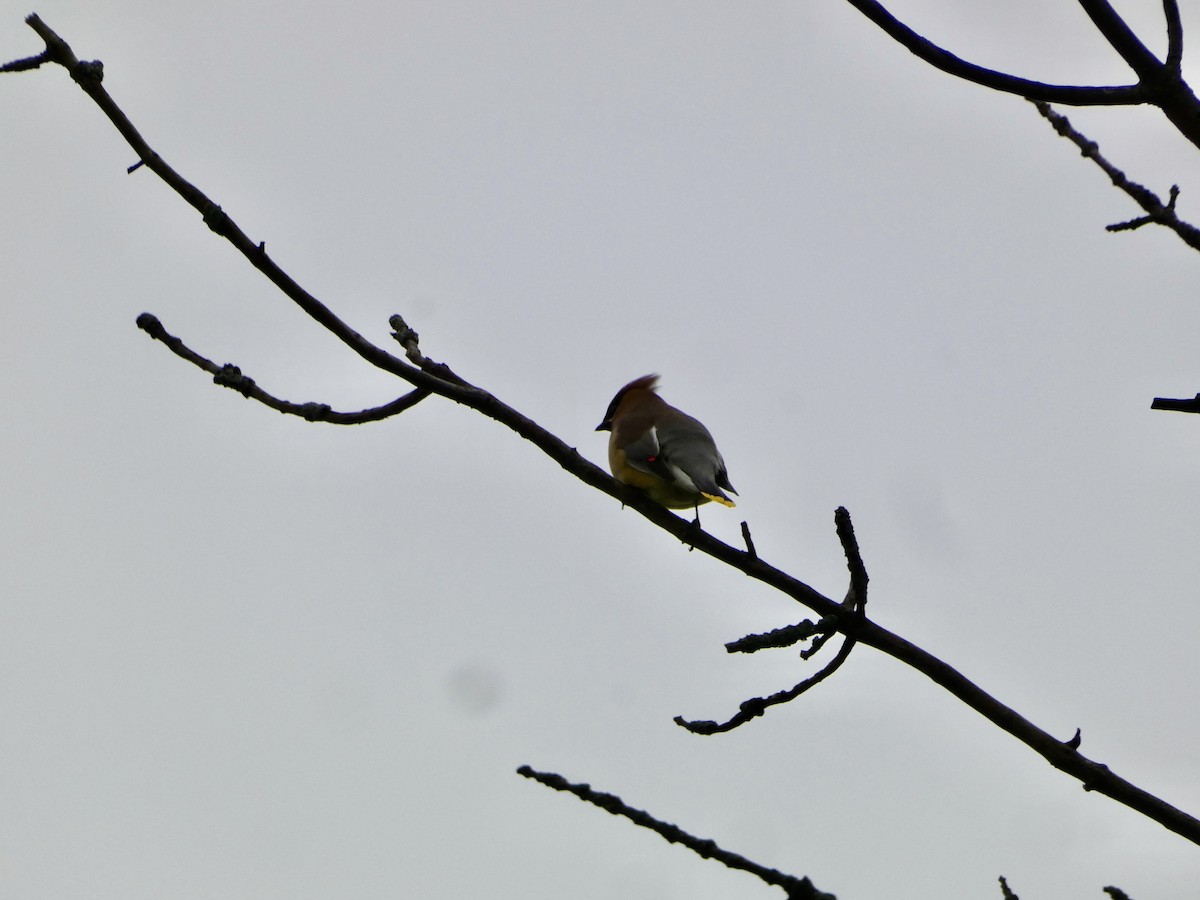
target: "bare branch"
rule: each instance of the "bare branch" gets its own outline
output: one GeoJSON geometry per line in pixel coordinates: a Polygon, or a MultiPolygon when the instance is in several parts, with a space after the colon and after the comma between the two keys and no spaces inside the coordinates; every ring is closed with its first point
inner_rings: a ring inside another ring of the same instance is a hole
{"type": "Polygon", "coordinates": [[[311,402],[297,404],[277,398],[258,387],[253,379],[243,374],[237,366],[230,364],[219,365],[192,350],[179,338],[169,334],[156,317],[144,312],[137,318],[137,325],[152,338],[162,343],[179,357],[213,375],[213,382],[236,391],[246,398],[255,400],[279,412],[297,416],[309,421],[345,425],[361,424],[380,420],[402,413],[430,395],[429,391],[419,388],[385,405],[355,412],[337,412],[325,404],[311,402]]]}
{"type": "Polygon", "coordinates": [[[228,240],[248,261],[308,314],[370,364],[403,378],[415,386],[437,393],[454,393],[437,389],[446,385],[435,376],[409,365],[369,342],[340,319],[327,307],[298,285],[266,254],[265,243],[254,243],[221,207],[172,168],[146,141],[102,85],[103,64],[99,62],[80,62],[68,44],[34,14],[25,20],[46,41],[47,51],[54,61],[64,66],[79,85],[97,104],[133,149],[144,167],[152,171],[202,215],[203,220],[210,230],[228,240]]]}
{"type": "Polygon", "coordinates": [[[1019,900],[1019,897],[1010,888],[1005,877],[1000,875],[999,879],[999,883],[1001,887],[1003,900],[1019,900]]]}
{"type": "Polygon", "coordinates": [[[848,2],[895,40],[919,58],[938,69],[959,78],[996,90],[1028,98],[1077,106],[1116,105],[1134,105],[1152,101],[1140,84],[1117,86],[1085,86],[1048,84],[1004,73],[968,62],[930,41],[897,19],[877,0],[848,0],[848,2]]]}
{"type": "Polygon", "coordinates": [[[1139,77],[1135,85],[1101,87],[1050,85],[991,70],[965,61],[929,41],[891,15],[878,0],[847,0],[851,4],[898,42],[924,61],[953,76],[996,90],[1019,95],[1031,100],[1078,106],[1100,106],[1150,104],[1157,105],[1183,136],[1200,148],[1200,102],[1182,77],[1178,58],[1182,51],[1182,28],[1174,0],[1164,0],[1169,40],[1168,60],[1164,64],[1153,55],[1105,0],[1079,0],[1097,27],[1139,77]]]}
{"type": "Polygon", "coordinates": [[[809,620],[786,626],[762,634],[751,634],[724,645],[728,653],[752,653],[765,649],[785,648],[815,636],[836,633],[837,627],[836,618],[826,617],[815,623],[809,620]]]}
{"type": "Polygon", "coordinates": [[[645,811],[630,807],[618,796],[593,790],[589,784],[572,784],[559,774],[538,772],[526,764],[517,769],[517,773],[558,791],[570,793],[614,815],[625,817],[635,824],[653,831],[670,843],[678,843],[706,859],[713,859],[731,869],[751,873],[770,886],[783,888],[789,900],[836,900],[833,896],[817,889],[807,877],[799,878],[762,865],[720,847],[712,839],[700,839],[682,830],[676,825],[659,820],[645,811]]]}
{"type": "Polygon", "coordinates": [[[1115,231],[1128,230],[1150,223],[1162,225],[1172,230],[1193,249],[1200,250],[1200,229],[1178,218],[1174,210],[1175,200],[1179,191],[1173,186],[1170,199],[1166,204],[1151,190],[1129,179],[1124,173],[1100,154],[1098,144],[1090,140],[1072,127],[1067,117],[1058,113],[1047,103],[1035,102],[1035,106],[1041,115],[1049,121],[1057,133],[1074,143],[1080,150],[1083,156],[1092,160],[1110,179],[1114,185],[1125,193],[1147,212],[1147,216],[1140,219],[1108,226],[1106,230],[1115,231]]]}
{"type": "Polygon", "coordinates": [[[763,715],[767,708],[792,701],[830,676],[846,661],[856,642],[856,622],[865,620],[865,608],[869,578],[864,565],[849,513],[843,506],[835,511],[835,526],[846,556],[850,577],[850,585],[842,604],[842,615],[826,616],[817,624],[807,621],[762,635],[752,635],[726,645],[727,652],[751,652],[768,647],[789,646],[800,640],[816,635],[812,645],[801,653],[801,657],[807,660],[820,651],[832,635],[841,631],[846,637],[834,658],[816,674],[791,688],[763,698],[752,698],[740,704],[738,713],[723,723],[708,721],[689,721],[677,716],[674,722],[693,733],[707,735],[729,731],[763,715]],[[841,621],[853,617],[855,622],[841,621]]]}
{"type": "Polygon", "coordinates": [[[792,576],[748,552],[730,546],[645,496],[629,491],[555,435],[493,395],[457,377],[442,376],[440,364],[412,365],[371,344],[303,289],[266,256],[264,244],[253,244],[219,207],[162,161],[148,146],[100,84],[104,70],[100,62],[80,63],[64,42],[33,15],[26,21],[44,37],[53,59],[67,67],[81,88],[98,104],[146,164],[203,215],[206,225],[229,241],[294,302],[370,364],[394,374],[415,386],[472,408],[524,437],[576,478],[614,498],[660,528],[706,554],[787,595],[822,616],[835,616],[838,631],[882,652],[925,675],[980,714],[1034,750],[1056,768],[1082,781],[1085,789],[1101,792],[1200,845],[1200,821],[1114,774],[1108,768],[1085,757],[989,695],[945,662],[861,615],[845,616],[845,607],[792,576]]]}

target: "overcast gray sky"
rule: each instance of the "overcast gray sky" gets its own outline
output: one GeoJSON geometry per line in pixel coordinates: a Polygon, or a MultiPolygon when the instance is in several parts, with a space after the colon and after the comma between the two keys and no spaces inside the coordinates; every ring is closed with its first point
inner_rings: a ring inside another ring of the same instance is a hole
{"type": "MultiPolygon", "coordinates": [[[[690,736],[671,717],[727,718],[744,698],[788,687],[813,671],[792,652],[728,657],[723,642],[799,620],[807,611],[674,541],[483,417],[435,398],[385,423],[344,429],[281,416],[219,387],[134,328],[143,310],[217,362],[233,362],[277,396],[353,409],[386,402],[402,391],[305,318],[148,171],[125,174],[133,153],[60,68],[0,79],[0,256],[6,425],[0,434],[0,894],[24,900],[248,898],[768,898],[780,893],[513,773],[523,762],[582,781],[844,898],[997,898],[1000,873],[1023,898],[1094,899],[1114,883],[1138,900],[1195,900],[1200,851],[1136,813],[1089,793],[914,672],[864,647],[821,689],[729,736],[690,736]]],[[[387,316],[401,312],[421,334],[423,348],[602,462],[605,435],[592,432],[614,391],[634,376],[660,371],[664,397],[709,424],[741,494],[737,510],[706,509],[704,526],[730,542],[748,519],[761,555],[834,597],[846,588],[832,511],[850,508],[871,577],[871,613],[1064,740],[1081,727],[1085,754],[1197,814],[1200,418],[1149,410],[1154,395],[1190,396],[1199,389],[1197,257],[1166,231],[1103,232],[1138,211],[1024,102],[955,81],[919,63],[843,2],[200,3],[43,1],[36,9],[84,57],[104,60],[106,86],[159,153],[218,202],[298,280],[367,337],[389,346],[387,316]]],[[[967,58],[1045,80],[1127,83],[1132,77],[1070,0],[896,0],[894,12],[967,58]]],[[[1200,156],[1152,110],[1066,110],[1115,162],[1159,192],[1182,185],[1181,214],[1199,220],[1200,156]]],[[[37,53],[24,5],[4,4],[0,58],[37,53]]],[[[1163,47],[1160,3],[1120,3],[1154,49],[1163,47]]]]}

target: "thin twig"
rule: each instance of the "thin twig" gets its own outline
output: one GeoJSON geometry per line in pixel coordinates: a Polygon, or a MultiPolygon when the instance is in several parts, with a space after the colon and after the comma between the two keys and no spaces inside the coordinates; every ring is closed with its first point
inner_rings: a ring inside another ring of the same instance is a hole
{"type": "Polygon", "coordinates": [[[751,536],[750,529],[747,521],[741,521],[741,531],[748,554],[753,558],[757,558],[757,552],[751,536]]]}
{"type": "Polygon", "coordinates": [[[802,658],[808,659],[820,651],[833,634],[843,632],[846,637],[834,658],[817,673],[793,687],[765,697],[751,698],[739,704],[739,712],[721,724],[710,720],[687,720],[680,716],[674,718],[675,723],[693,733],[707,735],[730,731],[764,714],[769,707],[790,702],[828,678],[845,662],[856,643],[857,625],[865,620],[865,608],[869,578],[862,557],[849,513],[843,506],[835,511],[835,526],[847,560],[850,583],[839,615],[825,618],[815,625],[808,621],[780,629],[765,635],[754,635],[726,645],[727,650],[749,652],[769,646],[786,646],[806,637],[817,635],[812,645],[801,653],[802,658]]]}
{"type": "Polygon", "coordinates": [[[48,49],[34,56],[13,60],[0,66],[0,73],[26,71],[38,68],[42,65],[54,61],[48,49]]]}
{"type": "Polygon", "coordinates": [[[1176,411],[1190,413],[1200,413],[1200,393],[1193,398],[1189,399],[1176,399],[1155,397],[1152,402],[1151,408],[1155,410],[1176,411]]]}
{"type": "Polygon", "coordinates": [[[848,657],[855,644],[854,637],[846,637],[834,658],[817,673],[793,687],[765,697],[754,697],[742,702],[737,713],[726,721],[720,723],[710,720],[688,720],[680,716],[674,717],[674,722],[689,732],[706,736],[731,731],[764,714],[768,708],[790,702],[811,689],[837,671],[848,657]]]}
{"type": "Polygon", "coordinates": [[[1181,72],[1184,40],[1182,23],[1179,6],[1177,0],[1164,0],[1164,12],[1168,41],[1168,48],[1164,64],[1167,68],[1178,76],[1181,72]]]}
{"type": "Polygon", "coordinates": [[[752,653],[766,649],[785,648],[815,636],[837,632],[837,621],[835,617],[826,617],[815,623],[807,619],[798,623],[781,627],[765,633],[751,634],[725,644],[725,649],[730,653],[752,653]]]}
{"type": "MultiPolygon", "coordinates": [[[[1178,218],[1174,209],[1174,198],[1165,204],[1153,191],[1131,180],[1101,154],[1097,143],[1088,139],[1073,127],[1067,117],[1057,112],[1047,103],[1033,102],[1039,113],[1050,122],[1056,132],[1076,145],[1083,156],[1091,160],[1107,175],[1114,185],[1128,195],[1148,214],[1140,224],[1151,222],[1171,229],[1193,249],[1200,250],[1200,229],[1178,218]]],[[[1130,222],[1107,227],[1114,231],[1137,227],[1130,222]]],[[[1179,191],[1176,187],[1172,192],[1176,197],[1179,191]]]]}
{"type": "Polygon", "coordinates": [[[626,818],[635,824],[653,831],[670,843],[678,843],[706,859],[713,859],[731,869],[748,872],[767,884],[782,888],[787,894],[788,900],[836,900],[833,896],[817,889],[807,877],[799,878],[762,865],[722,848],[710,839],[700,839],[682,830],[676,825],[659,820],[645,811],[631,807],[616,795],[594,791],[589,784],[576,784],[569,782],[561,775],[536,771],[526,764],[517,769],[517,773],[558,791],[574,794],[582,800],[615,815],[626,818]]]}
{"type": "Polygon", "coordinates": [[[281,413],[298,416],[308,421],[344,425],[351,425],[377,421],[402,413],[430,395],[429,391],[419,388],[385,405],[354,412],[340,412],[332,410],[328,405],[317,403],[294,403],[277,398],[260,388],[253,379],[243,374],[237,366],[230,364],[219,365],[192,350],[180,339],[168,333],[156,316],[144,312],[137,318],[137,325],[154,339],[162,343],[176,355],[211,374],[215,383],[236,391],[246,398],[255,400],[281,413]]]}

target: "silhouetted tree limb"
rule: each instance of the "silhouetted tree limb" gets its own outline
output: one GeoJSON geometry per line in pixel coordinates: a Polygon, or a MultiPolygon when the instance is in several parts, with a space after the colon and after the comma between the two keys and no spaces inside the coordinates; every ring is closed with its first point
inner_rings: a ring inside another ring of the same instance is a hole
{"type": "Polygon", "coordinates": [[[44,64],[53,62],[54,60],[48,47],[45,51],[34,56],[11,61],[0,66],[0,73],[26,71],[38,68],[44,64]]]}
{"type": "Polygon", "coordinates": [[[720,723],[709,720],[688,720],[679,715],[674,718],[675,723],[693,734],[708,735],[728,732],[764,714],[769,707],[792,701],[829,677],[845,662],[855,645],[855,638],[846,637],[834,658],[815,674],[791,688],[777,692],[765,697],[754,697],[742,702],[737,713],[727,720],[720,723]]]}
{"type": "Polygon", "coordinates": [[[1175,214],[1175,203],[1179,193],[1178,186],[1172,186],[1168,200],[1165,204],[1158,195],[1144,186],[1129,179],[1124,172],[1111,163],[1100,153],[1098,144],[1077,131],[1065,116],[1056,112],[1048,103],[1034,102],[1040,114],[1049,121],[1056,132],[1076,145],[1084,157],[1092,160],[1109,178],[1116,187],[1125,193],[1146,211],[1147,215],[1136,219],[1107,226],[1107,230],[1114,232],[1135,229],[1147,224],[1158,224],[1173,231],[1193,249],[1200,250],[1200,229],[1181,219],[1175,214]]]}
{"type": "Polygon", "coordinates": [[[635,824],[653,831],[670,843],[678,843],[706,859],[712,859],[734,870],[744,871],[754,875],[767,884],[781,888],[786,892],[788,900],[836,900],[835,896],[818,890],[807,877],[798,878],[754,862],[738,854],[722,849],[714,840],[697,838],[674,825],[657,819],[645,811],[630,807],[618,796],[593,790],[589,784],[571,784],[561,775],[536,771],[526,764],[517,769],[517,773],[558,791],[570,793],[614,815],[625,817],[635,824]]]}
{"type": "Polygon", "coordinates": [[[179,357],[212,374],[214,383],[236,391],[246,398],[255,400],[282,413],[298,416],[308,421],[347,425],[377,421],[402,413],[430,395],[428,390],[418,388],[385,405],[355,412],[336,412],[326,404],[310,402],[297,404],[277,398],[258,387],[253,379],[243,374],[237,366],[230,364],[218,365],[189,348],[182,340],[168,333],[156,316],[144,312],[137,319],[137,325],[154,339],[160,341],[179,357]]]}
{"type": "MultiPolygon", "coordinates": [[[[730,731],[764,714],[768,707],[792,701],[830,676],[845,662],[856,643],[854,634],[847,631],[836,616],[827,616],[816,626],[807,621],[764,635],[753,635],[726,645],[728,652],[750,652],[770,646],[785,646],[812,635],[816,635],[813,645],[800,655],[806,660],[818,652],[832,635],[840,631],[847,634],[837,654],[818,672],[791,688],[765,697],[755,697],[742,702],[737,713],[725,722],[685,720],[681,715],[674,718],[675,723],[695,734],[708,735],[730,731]]],[[[850,574],[850,585],[842,605],[842,617],[865,618],[868,578],[849,513],[843,506],[835,512],[835,527],[845,553],[850,574]]]]}
{"type": "MultiPolygon", "coordinates": [[[[995,71],[968,62],[936,45],[894,17],[878,0],[847,0],[901,45],[929,64],[949,74],[998,91],[1017,94],[1031,100],[1059,134],[1076,144],[1083,156],[1090,159],[1108,175],[1113,184],[1137,202],[1147,215],[1106,227],[1111,232],[1133,230],[1152,223],[1172,229],[1190,248],[1200,251],[1200,229],[1180,219],[1174,209],[1180,188],[1172,186],[1167,202],[1141,184],[1132,181],[1099,153],[1098,145],[1075,130],[1065,116],[1055,112],[1049,104],[1104,106],[1148,104],[1158,106],[1181,134],[1200,148],[1200,102],[1182,75],[1184,35],[1178,0],[1162,0],[1168,48],[1162,61],[1139,38],[1107,0],[1078,0],[1096,28],[1139,78],[1134,85],[1096,87],[1050,85],[995,71]]],[[[1200,395],[1194,400],[1153,399],[1151,409],[1200,412],[1200,395]]]]}
{"type": "MultiPolygon", "coordinates": [[[[789,625],[760,634],[751,634],[725,644],[726,652],[752,653],[761,650],[788,647],[807,639],[837,632],[837,620],[832,617],[825,617],[816,622],[806,619],[793,625],[789,625]]],[[[801,656],[805,657],[806,651],[802,651],[801,656]]]]}
{"type": "Polygon", "coordinates": [[[847,0],[850,4],[920,59],[951,75],[994,90],[1018,95],[1028,99],[1076,106],[1153,105],[1158,107],[1188,140],[1200,148],[1200,102],[1183,78],[1181,69],[1183,34],[1177,0],[1163,0],[1168,37],[1168,52],[1165,61],[1160,61],[1140,40],[1106,0],[1078,0],[1100,32],[1139,78],[1133,85],[1107,86],[1051,85],[986,68],[966,61],[930,41],[896,18],[877,0],[847,0]]]}
{"type": "Polygon", "coordinates": [[[48,56],[68,69],[72,77],[101,108],[145,164],[200,213],[209,229],[227,240],[303,310],[367,362],[408,382],[414,387],[467,406],[500,423],[525,438],[576,478],[616,499],[679,540],[781,592],[824,617],[833,617],[838,631],[854,641],[872,647],[925,675],[971,708],[1034,750],[1053,766],[1081,781],[1085,789],[1103,793],[1196,843],[1200,843],[1200,821],[1079,754],[1077,744],[1056,739],[985,692],[948,664],[862,615],[846,615],[845,607],[752,553],[732,547],[636,492],[630,492],[566,443],[490,393],[460,378],[440,363],[429,360],[417,350],[415,333],[401,320],[391,322],[408,360],[400,359],[367,340],[306,291],[267,256],[264,244],[252,242],[220,207],[171,168],[145,141],[102,86],[103,66],[100,62],[81,62],[64,42],[34,14],[26,20],[46,42],[48,56]]]}
{"type": "MultiPolygon", "coordinates": [[[[1105,229],[1111,232],[1133,230],[1152,224],[1169,228],[1192,249],[1200,251],[1200,229],[1178,217],[1174,209],[1181,189],[1173,184],[1166,203],[1155,193],[1146,187],[1129,179],[1124,172],[1115,166],[1100,153],[1098,144],[1085,136],[1073,127],[1067,117],[1057,112],[1047,103],[1034,102],[1038,112],[1051,123],[1056,132],[1077,146],[1084,157],[1090,159],[1108,176],[1112,183],[1135,201],[1148,214],[1128,221],[1108,225],[1105,229]]],[[[1150,409],[1194,413],[1200,413],[1200,394],[1191,399],[1174,399],[1159,397],[1153,399],[1150,409]]],[[[1172,46],[1181,46],[1181,37],[1172,46]]]]}

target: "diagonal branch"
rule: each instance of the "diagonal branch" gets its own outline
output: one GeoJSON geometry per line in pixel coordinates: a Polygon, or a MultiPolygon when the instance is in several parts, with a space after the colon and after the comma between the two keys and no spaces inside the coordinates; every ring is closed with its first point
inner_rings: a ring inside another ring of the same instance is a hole
{"type": "Polygon", "coordinates": [[[355,412],[340,412],[332,410],[328,405],[313,402],[298,404],[277,398],[260,388],[253,379],[243,374],[237,366],[231,364],[219,365],[192,350],[179,338],[168,333],[156,316],[144,312],[137,318],[137,325],[154,339],[162,343],[176,355],[213,375],[214,383],[236,391],[248,399],[253,399],[281,413],[299,416],[307,421],[346,425],[360,424],[377,421],[402,413],[430,395],[429,390],[418,388],[387,404],[355,412]]]}
{"type": "Polygon", "coordinates": [[[1146,216],[1132,221],[1108,226],[1109,231],[1131,230],[1146,224],[1159,224],[1172,230],[1190,247],[1200,251],[1200,229],[1179,218],[1174,209],[1178,188],[1173,188],[1168,202],[1164,203],[1158,195],[1144,186],[1129,179],[1124,172],[1111,163],[1100,153],[1098,144],[1088,139],[1072,126],[1066,116],[1058,113],[1047,103],[1035,102],[1035,106],[1040,114],[1049,121],[1056,132],[1076,145],[1083,156],[1093,161],[1109,178],[1116,187],[1125,193],[1147,212],[1146,216]]]}
{"type": "MultiPolygon", "coordinates": [[[[266,256],[264,245],[252,243],[220,208],[167,165],[148,145],[100,85],[103,69],[99,62],[81,63],[66,44],[34,15],[26,21],[45,39],[53,60],[66,66],[78,84],[101,107],[144,162],[204,216],[207,226],[230,241],[250,262],[308,314],[370,364],[394,374],[415,386],[472,408],[520,435],[581,481],[615,499],[682,542],[788,596],[822,616],[837,616],[837,630],[925,675],[975,711],[1035,751],[1056,768],[1083,782],[1085,789],[1103,793],[1200,845],[1200,821],[1140,788],[1079,753],[1077,743],[1060,741],[987,693],[942,660],[865,617],[845,617],[842,605],[750,552],[728,545],[646,497],[633,494],[555,435],[493,395],[461,379],[422,356],[419,364],[403,361],[370,343],[304,290],[266,256]]],[[[410,338],[398,329],[397,337],[404,345],[410,338]]]]}
{"type": "MultiPolygon", "coordinates": [[[[403,378],[418,387],[448,396],[457,393],[454,385],[447,385],[435,375],[409,365],[366,340],[291,278],[267,255],[265,243],[254,243],[222,208],[198,188],[186,180],[153,149],[103,87],[103,64],[99,62],[81,62],[67,43],[34,14],[25,20],[46,43],[46,51],[54,61],[64,66],[76,82],[100,108],[137,154],[140,164],[155,173],[201,215],[210,230],[229,241],[249,262],[304,311],[370,364],[403,378]]],[[[142,167],[135,164],[129,171],[142,167]]]]}
{"type": "MultiPolygon", "coordinates": [[[[752,636],[748,645],[756,649],[768,645],[777,646],[794,643],[793,635],[820,632],[812,647],[800,655],[806,659],[814,655],[835,632],[842,631],[846,637],[834,658],[814,675],[791,688],[763,698],[752,698],[740,704],[738,713],[723,723],[711,721],[689,721],[678,715],[673,721],[694,734],[709,735],[730,731],[764,714],[769,707],[792,701],[829,677],[845,662],[856,643],[855,628],[832,617],[826,617],[816,627],[807,622],[774,632],[769,636],[752,636]]],[[[843,617],[858,622],[864,621],[868,578],[848,511],[840,506],[834,515],[837,532],[845,553],[850,574],[850,586],[842,605],[843,617]]],[[[744,639],[727,646],[727,650],[743,649],[744,639]]]]}
{"type": "Polygon", "coordinates": [[[678,843],[706,859],[713,859],[731,869],[748,872],[767,884],[784,889],[789,900],[836,900],[833,896],[817,889],[807,877],[799,878],[762,865],[720,847],[713,840],[697,838],[674,825],[658,819],[643,810],[630,807],[618,796],[593,790],[589,784],[571,784],[561,775],[536,771],[526,764],[517,769],[517,773],[558,791],[570,793],[614,815],[625,817],[635,824],[653,831],[670,843],[678,843]]]}
{"type": "Polygon", "coordinates": [[[836,633],[837,623],[835,617],[825,617],[815,623],[807,619],[801,622],[758,634],[750,634],[724,645],[728,653],[753,653],[764,649],[785,648],[815,636],[836,633]]]}

